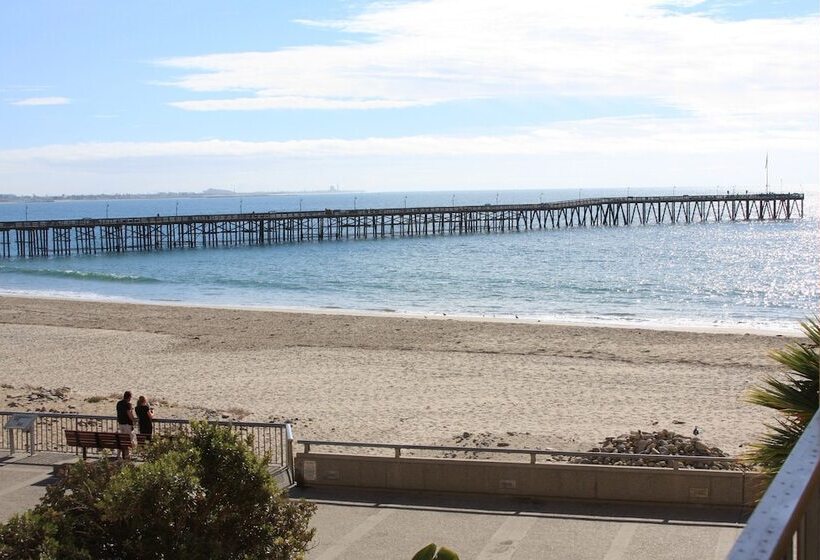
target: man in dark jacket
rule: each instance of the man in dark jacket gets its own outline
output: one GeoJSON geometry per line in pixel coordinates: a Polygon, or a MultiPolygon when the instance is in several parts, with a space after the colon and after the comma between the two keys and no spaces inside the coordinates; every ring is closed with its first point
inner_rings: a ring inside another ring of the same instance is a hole
{"type": "MultiPolygon", "coordinates": [[[[132,395],[131,391],[125,391],[122,400],[118,401],[116,405],[118,432],[129,434],[133,440],[133,432],[135,423],[135,419],[133,407],[131,403],[132,395]]],[[[122,450],[122,458],[126,460],[130,458],[130,449],[127,448],[122,450]]],[[[117,456],[120,457],[120,449],[117,456]]]]}

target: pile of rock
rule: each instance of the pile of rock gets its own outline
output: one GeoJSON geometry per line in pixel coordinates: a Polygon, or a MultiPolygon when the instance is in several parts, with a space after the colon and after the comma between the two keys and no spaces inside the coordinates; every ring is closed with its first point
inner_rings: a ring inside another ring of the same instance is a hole
{"type": "Polygon", "coordinates": [[[608,437],[597,446],[589,450],[594,453],[624,454],[624,457],[605,456],[591,457],[573,457],[570,462],[582,464],[600,464],[629,466],[680,467],[720,470],[732,470],[741,468],[736,463],[719,461],[710,462],[688,461],[684,457],[730,457],[719,448],[708,446],[696,437],[688,437],[665,429],[652,432],[635,431],[615,437],[608,437]],[[680,456],[681,460],[654,458],[658,456],[680,456]]]}
{"type": "MultiPolygon", "coordinates": [[[[50,408],[46,405],[67,402],[69,399],[70,387],[61,387],[52,389],[43,387],[38,387],[34,388],[28,387],[28,394],[6,394],[8,400],[6,404],[7,408],[24,408],[27,410],[33,410],[37,412],[58,412],[57,410],[50,408]]],[[[74,408],[72,405],[68,408],[74,408]]]]}

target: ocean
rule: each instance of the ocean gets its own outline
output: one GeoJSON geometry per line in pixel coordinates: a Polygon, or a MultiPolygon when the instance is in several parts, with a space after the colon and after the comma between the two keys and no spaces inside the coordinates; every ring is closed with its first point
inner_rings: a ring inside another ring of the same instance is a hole
{"type": "MultiPolygon", "coordinates": [[[[713,328],[798,332],[798,321],[818,312],[820,277],[817,196],[807,193],[804,218],[790,221],[688,224],[569,229],[452,236],[315,242],[298,244],[188,249],[146,253],[79,255],[67,257],[0,259],[0,294],[192,305],[336,310],[479,317],[642,327],[713,328]]],[[[671,189],[568,189],[536,191],[531,190],[291,194],[213,198],[123,199],[0,204],[0,221],[305,210],[544,202],[582,197],[672,194],[671,189]]],[[[678,188],[675,194],[716,194],[708,191],[678,188]]]]}

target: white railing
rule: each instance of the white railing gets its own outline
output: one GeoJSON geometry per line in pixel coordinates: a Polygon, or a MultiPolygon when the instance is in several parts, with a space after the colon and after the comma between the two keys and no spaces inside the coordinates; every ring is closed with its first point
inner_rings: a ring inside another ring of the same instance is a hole
{"type": "Polygon", "coordinates": [[[820,560],[820,413],[816,413],[757,506],[728,556],[728,560],[820,560]]]}
{"type": "Polygon", "coordinates": [[[311,448],[316,446],[343,448],[357,448],[388,449],[392,450],[395,458],[401,458],[403,450],[416,451],[428,451],[448,453],[480,453],[528,456],[530,464],[535,464],[538,456],[565,457],[574,457],[614,462],[633,463],[638,461],[665,462],[667,466],[676,470],[681,467],[696,466],[703,468],[708,468],[710,464],[718,464],[726,468],[731,465],[743,466],[737,458],[728,457],[676,455],[611,453],[605,452],[584,452],[549,450],[519,449],[503,447],[465,447],[420,445],[329,441],[309,440],[299,440],[298,444],[304,445],[304,454],[311,454],[311,448]]]}
{"type": "MultiPolygon", "coordinates": [[[[38,452],[57,452],[79,454],[79,449],[66,445],[64,430],[117,431],[116,416],[109,416],[57,413],[0,411],[0,449],[25,449],[31,454],[38,452]],[[13,415],[23,415],[35,417],[31,432],[5,428],[9,420],[13,415]]],[[[290,425],[285,423],[270,423],[227,421],[208,421],[211,423],[226,427],[243,436],[252,436],[252,448],[255,454],[261,456],[270,455],[272,464],[286,466],[292,469],[293,463],[292,452],[293,438],[290,425]]],[[[154,418],[154,435],[168,434],[189,429],[190,420],[154,418]]],[[[95,450],[87,450],[92,455],[99,452],[95,450]]]]}

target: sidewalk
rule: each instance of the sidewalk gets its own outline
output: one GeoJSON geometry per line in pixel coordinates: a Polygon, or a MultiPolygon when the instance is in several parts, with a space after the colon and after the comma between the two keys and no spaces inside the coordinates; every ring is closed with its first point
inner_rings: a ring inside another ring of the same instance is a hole
{"type": "MultiPolygon", "coordinates": [[[[314,547],[307,556],[311,560],[356,559],[373,555],[399,560],[410,560],[415,552],[430,542],[448,546],[458,552],[463,560],[597,559],[612,560],[717,560],[725,557],[741,530],[745,518],[742,512],[715,508],[639,506],[448,495],[389,492],[355,492],[307,488],[291,490],[291,497],[308,499],[319,506],[312,525],[317,529],[314,547]]],[[[0,456],[0,521],[36,505],[53,477],[54,465],[75,459],[73,455],[40,453],[31,458],[19,454],[13,458],[0,456]]]]}
{"type": "Polygon", "coordinates": [[[453,548],[463,560],[512,559],[517,560],[563,559],[648,560],[716,560],[725,558],[742,528],[745,518],[741,512],[714,508],[639,506],[444,495],[430,495],[372,492],[368,494],[308,489],[291,491],[291,496],[311,500],[319,505],[313,524],[317,531],[313,549],[307,557],[312,560],[356,559],[374,554],[388,558],[409,560],[417,550],[431,542],[453,548]]]}
{"type": "Polygon", "coordinates": [[[14,514],[31,508],[36,505],[44,494],[47,486],[56,480],[53,474],[56,465],[77,460],[73,455],[54,453],[38,453],[32,457],[20,454],[11,457],[0,452],[0,522],[5,522],[14,514]]]}

